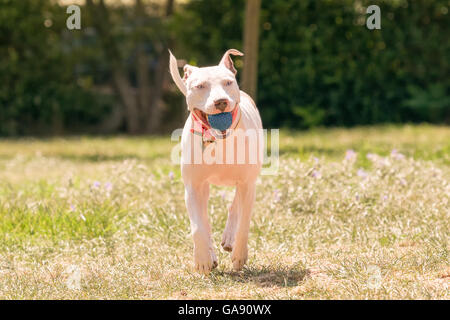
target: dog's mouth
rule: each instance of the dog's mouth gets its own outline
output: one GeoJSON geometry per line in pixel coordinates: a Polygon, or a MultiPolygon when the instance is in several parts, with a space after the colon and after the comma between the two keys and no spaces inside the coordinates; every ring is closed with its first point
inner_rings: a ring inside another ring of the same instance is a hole
{"type": "Polygon", "coordinates": [[[208,116],[215,115],[223,113],[227,113],[225,112],[220,112],[216,113],[208,114],[203,111],[199,109],[195,108],[194,111],[198,117],[202,120],[207,123],[208,121],[208,116]]]}
{"type": "MultiPolygon", "coordinates": [[[[194,108],[194,112],[197,116],[198,117],[202,120],[207,123],[208,117],[209,116],[222,113],[228,113],[224,111],[216,113],[208,114],[201,110],[196,108],[194,108]]],[[[228,111],[230,112],[234,111],[232,110],[228,111]]]]}
{"type": "Polygon", "coordinates": [[[233,116],[231,112],[221,112],[213,114],[208,114],[198,109],[194,109],[194,112],[197,117],[198,118],[204,123],[206,123],[214,129],[222,132],[223,134],[228,129],[231,127],[233,120],[233,116]]]}
{"type": "Polygon", "coordinates": [[[207,114],[204,112],[200,110],[195,108],[194,111],[194,112],[197,116],[198,117],[205,123],[209,122],[207,120],[207,114]]]}

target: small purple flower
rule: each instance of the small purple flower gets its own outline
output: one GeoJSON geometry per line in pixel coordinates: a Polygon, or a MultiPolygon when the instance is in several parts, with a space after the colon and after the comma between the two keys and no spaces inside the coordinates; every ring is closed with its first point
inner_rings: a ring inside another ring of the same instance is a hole
{"type": "Polygon", "coordinates": [[[311,172],[312,177],[319,179],[323,176],[322,175],[320,171],[314,170],[313,170],[312,174],[311,172]]]}
{"type": "Polygon", "coordinates": [[[383,196],[383,201],[387,202],[386,201],[388,200],[388,196],[386,195],[383,196]]]}
{"type": "Polygon", "coordinates": [[[279,189],[275,189],[273,193],[274,201],[275,202],[279,202],[281,197],[281,193],[280,193],[279,189]]]}
{"type": "Polygon", "coordinates": [[[317,165],[319,163],[319,159],[317,157],[313,157],[313,159],[317,165]]]}
{"type": "Polygon", "coordinates": [[[371,161],[375,161],[377,156],[375,155],[377,154],[370,153],[369,152],[366,156],[367,159],[371,161]]]}
{"type": "Polygon", "coordinates": [[[356,160],[357,154],[354,150],[350,149],[348,151],[347,149],[345,156],[345,160],[350,161],[354,161],[356,160]]]}
{"type": "Polygon", "coordinates": [[[368,174],[365,170],[361,169],[360,168],[357,172],[357,175],[362,178],[364,179],[365,178],[369,175],[368,174]]]}
{"type": "Polygon", "coordinates": [[[107,191],[111,191],[112,189],[112,184],[110,182],[106,182],[104,185],[104,186],[107,191]]]}
{"type": "Polygon", "coordinates": [[[76,210],[76,209],[75,205],[71,204],[70,207],[70,211],[73,212],[76,210]]]}
{"type": "Polygon", "coordinates": [[[170,171],[168,175],[169,179],[172,180],[174,179],[174,172],[170,171]]]}
{"type": "Polygon", "coordinates": [[[394,148],[391,152],[391,157],[392,157],[397,160],[401,160],[405,158],[405,156],[401,153],[399,152],[395,149],[394,148]]]}
{"type": "Polygon", "coordinates": [[[227,195],[226,191],[222,191],[220,195],[221,195],[222,200],[225,200],[226,199],[226,195],[227,195]]]}
{"type": "Polygon", "coordinates": [[[356,194],[355,199],[357,201],[359,201],[360,197],[359,194],[356,194]]]}
{"type": "Polygon", "coordinates": [[[98,181],[95,181],[92,186],[93,188],[98,189],[101,185],[102,184],[98,181]]]}

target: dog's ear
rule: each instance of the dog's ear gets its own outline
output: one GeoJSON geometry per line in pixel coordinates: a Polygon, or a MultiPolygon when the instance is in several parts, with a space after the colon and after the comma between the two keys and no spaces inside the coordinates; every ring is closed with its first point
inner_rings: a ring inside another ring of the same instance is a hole
{"type": "Polygon", "coordinates": [[[170,59],[170,64],[169,62],[170,73],[172,77],[172,78],[179,89],[185,96],[187,92],[187,90],[186,86],[182,79],[178,70],[178,66],[176,58],[173,55],[169,49],[170,59]]]}
{"type": "Polygon", "coordinates": [[[224,66],[230,70],[236,75],[237,71],[234,66],[234,64],[230,56],[231,55],[236,55],[241,56],[245,55],[241,52],[235,49],[228,49],[222,58],[219,65],[220,65],[224,66]]]}
{"type": "Polygon", "coordinates": [[[183,81],[186,85],[187,80],[191,74],[192,74],[193,70],[197,69],[197,67],[187,64],[183,67],[184,72],[183,81]]]}

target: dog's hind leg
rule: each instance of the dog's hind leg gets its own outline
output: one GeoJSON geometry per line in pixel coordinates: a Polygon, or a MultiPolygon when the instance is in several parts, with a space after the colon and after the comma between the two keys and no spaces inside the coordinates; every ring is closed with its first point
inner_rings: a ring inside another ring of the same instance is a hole
{"type": "Polygon", "coordinates": [[[229,207],[228,217],[223,235],[221,244],[224,250],[227,251],[231,252],[232,251],[234,242],[237,225],[238,213],[238,199],[237,189],[235,193],[234,199],[230,208],[229,207]]]}
{"type": "Polygon", "coordinates": [[[231,257],[233,264],[233,268],[237,271],[241,270],[248,258],[248,239],[250,224],[251,214],[255,198],[255,182],[243,184],[237,186],[238,203],[239,209],[237,229],[235,235],[235,239],[231,257]]]}

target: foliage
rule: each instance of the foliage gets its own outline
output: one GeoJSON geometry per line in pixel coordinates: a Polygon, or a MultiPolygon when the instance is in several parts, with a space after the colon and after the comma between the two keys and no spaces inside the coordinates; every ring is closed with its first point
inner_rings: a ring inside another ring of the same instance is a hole
{"type": "MultiPolygon", "coordinates": [[[[374,1],[338,0],[340,1],[318,0],[302,1],[264,0],[262,7],[259,64],[259,90],[257,99],[265,125],[271,126],[308,127],[318,125],[348,125],[388,122],[420,121],[441,122],[450,120],[450,105],[448,101],[450,86],[449,72],[450,50],[448,15],[448,4],[447,0],[391,1],[375,1],[381,8],[381,30],[368,30],[365,25],[365,8],[374,1]],[[428,97],[437,102],[427,102],[428,97]]],[[[213,63],[229,47],[241,48],[243,0],[221,0],[221,5],[205,0],[196,0],[188,3],[178,18],[178,31],[183,57],[194,60],[200,65],[213,63]]]]}
{"type": "MultiPolygon", "coordinates": [[[[127,101],[135,102],[139,98],[137,117],[149,127],[151,122],[165,123],[166,127],[181,126],[180,120],[185,114],[173,86],[168,85],[165,47],[172,47],[177,57],[198,65],[216,64],[225,50],[232,47],[242,49],[242,35],[245,0],[192,0],[175,6],[175,16],[161,17],[162,8],[149,1],[143,1],[147,6],[146,14],[137,19],[139,10],[127,6],[108,7],[110,25],[82,6],[82,30],[68,31],[65,25],[66,10],[52,0],[0,0],[0,135],[53,134],[100,130],[121,103],[125,91],[131,96],[127,101]],[[139,57],[148,68],[147,73],[135,65],[139,57]],[[118,48],[111,55],[107,41],[113,41],[118,48]],[[162,107],[149,107],[144,97],[152,97],[150,105],[155,106],[163,100],[162,107]],[[148,89],[141,92],[139,82],[144,82],[146,75],[148,89]],[[116,87],[125,79],[129,85],[120,91],[116,87]],[[146,114],[146,107],[159,112],[146,114]],[[103,29],[104,35],[97,32],[103,21],[103,29]]],[[[381,8],[381,30],[368,30],[365,26],[365,7],[374,1],[330,0],[262,0],[258,92],[257,102],[266,127],[305,128],[319,126],[347,126],[391,122],[425,122],[450,123],[449,93],[450,89],[450,50],[447,0],[416,0],[375,1],[381,8]]],[[[109,132],[127,130],[124,118],[129,112],[122,110],[109,132]]],[[[236,67],[242,72],[243,60],[235,58],[236,67]]]]}
{"type": "Polygon", "coordinates": [[[86,125],[97,121],[102,113],[108,110],[108,101],[104,99],[101,94],[91,92],[84,89],[75,76],[77,57],[72,54],[67,42],[62,41],[69,33],[65,26],[65,20],[67,16],[64,9],[53,5],[48,0],[24,1],[0,0],[0,135],[11,135],[37,133],[61,133],[64,128],[73,129],[82,124],[86,125]]]}

